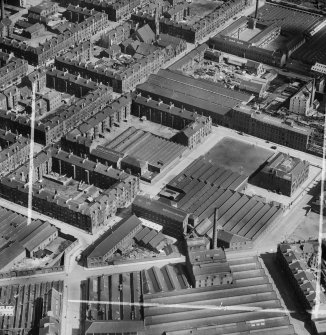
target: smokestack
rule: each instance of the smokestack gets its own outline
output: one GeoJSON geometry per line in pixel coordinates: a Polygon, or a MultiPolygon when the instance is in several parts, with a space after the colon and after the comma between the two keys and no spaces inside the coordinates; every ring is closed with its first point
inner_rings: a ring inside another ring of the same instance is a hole
{"type": "Polygon", "coordinates": [[[220,227],[217,224],[217,222],[219,218],[219,213],[217,207],[215,210],[214,220],[213,231],[213,242],[212,249],[217,249],[217,233],[220,227]]]}
{"type": "Polygon", "coordinates": [[[2,21],[5,17],[4,2],[4,0],[0,0],[1,2],[1,19],[2,21]]]}
{"type": "Polygon", "coordinates": [[[257,19],[258,14],[258,10],[259,0],[256,0],[256,4],[255,15],[255,19],[257,19]]]}

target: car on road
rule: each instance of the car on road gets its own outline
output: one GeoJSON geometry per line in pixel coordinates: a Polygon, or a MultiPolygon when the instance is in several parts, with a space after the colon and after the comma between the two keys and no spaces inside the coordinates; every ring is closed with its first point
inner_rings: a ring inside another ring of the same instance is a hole
{"type": "Polygon", "coordinates": [[[271,146],[271,149],[275,149],[274,150],[278,148],[275,146],[271,146]]]}

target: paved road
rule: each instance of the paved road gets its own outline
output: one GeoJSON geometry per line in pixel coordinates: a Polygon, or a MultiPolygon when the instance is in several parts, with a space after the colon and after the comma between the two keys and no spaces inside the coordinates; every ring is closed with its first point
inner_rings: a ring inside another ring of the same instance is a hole
{"type": "Polygon", "coordinates": [[[220,126],[216,127],[212,126],[212,133],[207,137],[205,141],[192,151],[178,163],[168,171],[153,185],[143,182],[141,184],[141,190],[145,193],[155,195],[171,180],[197,158],[209,151],[212,147],[225,137],[229,137],[262,147],[269,149],[274,145],[278,146],[276,151],[281,151],[285,153],[288,153],[293,156],[308,161],[312,164],[321,168],[322,166],[322,159],[319,157],[280,145],[271,142],[267,143],[262,139],[247,135],[241,135],[236,131],[232,129],[220,126]]]}

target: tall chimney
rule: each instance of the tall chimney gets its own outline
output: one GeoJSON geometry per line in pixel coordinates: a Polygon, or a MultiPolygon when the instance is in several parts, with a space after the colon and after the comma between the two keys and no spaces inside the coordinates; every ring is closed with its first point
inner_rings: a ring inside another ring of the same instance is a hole
{"type": "Polygon", "coordinates": [[[257,19],[258,14],[258,10],[259,0],[256,0],[256,4],[255,15],[255,19],[257,19]]]}
{"type": "Polygon", "coordinates": [[[5,17],[4,2],[4,0],[0,0],[1,2],[1,19],[2,21],[5,17]]]}
{"type": "Polygon", "coordinates": [[[219,218],[219,212],[217,208],[215,208],[214,222],[213,227],[213,238],[212,249],[217,249],[217,233],[220,227],[218,226],[217,222],[219,218]]]}

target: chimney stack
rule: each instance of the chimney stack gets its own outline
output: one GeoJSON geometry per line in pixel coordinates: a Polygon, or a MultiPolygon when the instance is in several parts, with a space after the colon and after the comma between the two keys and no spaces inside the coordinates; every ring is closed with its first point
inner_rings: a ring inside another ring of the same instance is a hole
{"type": "Polygon", "coordinates": [[[217,235],[219,228],[217,224],[217,222],[219,218],[219,212],[217,208],[215,208],[214,222],[213,227],[213,238],[212,249],[217,249],[217,235]]]}
{"type": "Polygon", "coordinates": [[[255,15],[255,19],[257,19],[258,13],[259,0],[256,0],[256,4],[255,15]]]}
{"type": "Polygon", "coordinates": [[[4,2],[4,0],[0,0],[1,2],[1,19],[2,21],[5,17],[4,2]]]}

